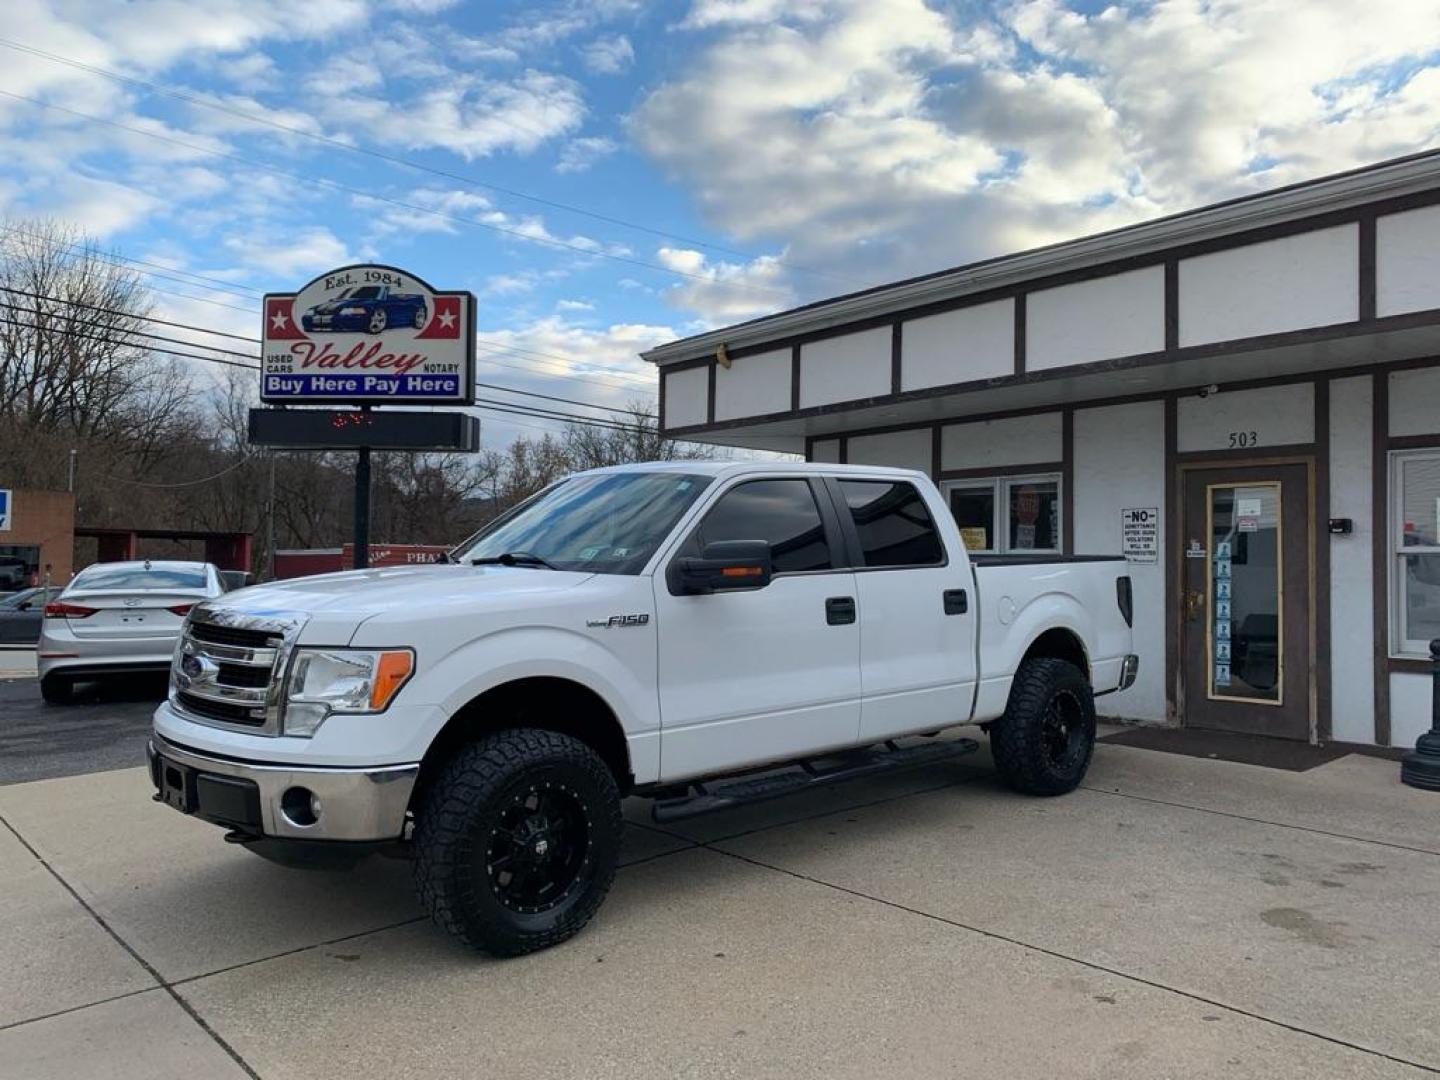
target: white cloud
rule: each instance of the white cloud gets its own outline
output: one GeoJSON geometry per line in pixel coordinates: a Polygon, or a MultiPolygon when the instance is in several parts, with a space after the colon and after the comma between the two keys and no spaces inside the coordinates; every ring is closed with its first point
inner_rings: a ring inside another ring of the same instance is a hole
{"type": "Polygon", "coordinates": [[[570,140],[562,147],[556,167],[557,172],[572,173],[586,171],[598,160],[615,152],[619,146],[612,140],[605,137],[583,137],[570,140]]]}
{"type": "Polygon", "coordinates": [[[292,231],[269,230],[230,235],[223,244],[244,265],[261,270],[271,280],[292,280],[357,260],[349,248],[326,227],[311,226],[292,231]]]}
{"type": "Polygon", "coordinates": [[[697,314],[704,324],[713,325],[750,318],[786,307],[794,302],[795,296],[785,281],[784,269],[778,256],[762,255],[747,263],[711,262],[703,253],[690,249],[663,247],[656,253],[661,264],[688,277],[665,291],[665,299],[674,306],[697,314]]]}
{"type": "Polygon", "coordinates": [[[582,61],[587,69],[598,74],[619,74],[629,69],[635,60],[635,51],[629,38],[623,35],[599,38],[583,46],[579,50],[582,61]]]}
{"type": "MultiPolygon", "coordinates": [[[[1074,236],[1423,148],[1440,142],[1440,23],[1432,0],[1314,0],[1302,8],[1276,3],[1185,0],[1114,5],[1086,15],[1057,0],[1016,0],[993,9],[918,0],[695,0],[678,28],[702,31],[679,74],[654,88],[631,116],[631,134],[650,158],[687,187],[713,224],[742,239],[786,246],[785,262],[825,269],[813,275],[760,265],[808,298],[1074,236]]],[[[696,288],[694,301],[705,318],[732,308],[696,288]]],[[[669,292],[672,302],[689,303],[689,285],[669,292]]]]}
{"type": "Polygon", "coordinates": [[[596,307],[594,303],[565,299],[561,299],[556,304],[556,311],[564,312],[594,311],[596,307]]]}

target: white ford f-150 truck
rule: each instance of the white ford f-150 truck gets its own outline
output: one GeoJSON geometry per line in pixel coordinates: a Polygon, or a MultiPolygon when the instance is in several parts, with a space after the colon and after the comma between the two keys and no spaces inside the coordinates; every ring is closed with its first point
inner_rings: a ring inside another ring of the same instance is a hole
{"type": "Polygon", "coordinates": [[[175,651],[170,698],[157,709],[149,752],[157,799],[229,830],[226,838],[279,861],[303,863],[388,849],[411,855],[420,898],[437,923],[473,947],[508,956],[562,942],[589,921],[612,884],[621,837],[623,796],[649,796],[661,821],[974,750],[973,739],[908,739],[971,723],[988,729],[997,771],[1015,790],[1040,796],[1069,792],[1084,778],[1095,740],[1094,695],[1126,688],[1135,678],[1130,580],[1119,557],[970,558],[940,492],[921,472],[823,464],[671,462],[594,470],[560,481],[493,522],[452,552],[449,564],[338,573],[250,587],[194,607],[175,651]]]}

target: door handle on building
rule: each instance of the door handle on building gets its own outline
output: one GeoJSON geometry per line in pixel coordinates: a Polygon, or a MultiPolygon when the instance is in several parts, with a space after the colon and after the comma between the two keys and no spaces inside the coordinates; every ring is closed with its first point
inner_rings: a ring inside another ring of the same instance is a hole
{"type": "Polygon", "coordinates": [[[1195,619],[1200,613],[1205,601],[1205,594],[1197,590],[1187,590],[1184,598],[1187,618],[1195,619]]]}

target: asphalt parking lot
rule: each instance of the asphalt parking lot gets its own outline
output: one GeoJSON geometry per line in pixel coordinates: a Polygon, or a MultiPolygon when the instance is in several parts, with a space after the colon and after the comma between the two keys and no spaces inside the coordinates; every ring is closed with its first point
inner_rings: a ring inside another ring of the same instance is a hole
{"type": "Polygon", "coordinates": [[[165,698],[166,682],[165,676],[137,677],[112,682],[80,684],[75,703],[61,706],[47,704],[41,699],[36,678],[0,675],[0,784],[125,768],[144,763],[145,740],[156,704],[165,698]]]}
{"type": "MultiPolygon", "coordinates": [[[[545,1077],[670,1076],[703,1077],[1412,1077],[1440,1073],[1440,1032],[1432,1003],[1440,962],[1432,915],[1440,906],[1440,796],[1401,787],[1394,762],[1352,755],[1304,772],[1285,772],[1102,743],[1085,789],[1059,800],[1028,800],[1001,790],[981,756],[655,829],[639,802],[628,807],[625,868],[593,925],[568,945],[518,960],[495,962],[463,952],[419,916],[404,863],[376,859],[344,874],[284,870],[222,843],[219,830],[152,803],[143,768],[110,770],[0,786],[0,879],[7,883],[0,929],[0,1074],[9,1077],[545,1077]]],[[[108,716],[141,705],[131,700],[75,706],[108,716]]]]}

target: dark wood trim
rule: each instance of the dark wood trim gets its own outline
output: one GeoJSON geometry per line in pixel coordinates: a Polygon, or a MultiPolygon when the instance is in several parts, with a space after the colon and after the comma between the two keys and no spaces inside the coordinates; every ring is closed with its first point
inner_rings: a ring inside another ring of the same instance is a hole
{"type": "Polygon", "coordinates": [[[1374,701],[1374,738],[1377,745],[1390,746],[1391,730],[1388,657],[1390,640],[1388,531],[1389,527],[1388,490],[1389,371],[1373,372],[1372,409],[1372,561],[1374,701]]]}
{"type": "Polygon", "coordinates": [[[1014,374],[1017,379],[1023,378],[1026,372],[1027,328],[1027,297],[1023,291],[1014,295],[1013,306],[1013,328],[1014,374]]]}
{"type": "MultiPolygon", "coordinates": [[[[971,293],[894,310],[846,323],[840,323],[729,350],[733,358],[891,324],[897,319],[907,320],[1051,288],[1182,260],[1343,225],[1358,225],[1364,220],[1440,203],[1440,188],[1428,190],[1234,232],[1220,236],[1052,273],[971,293]]],[[[1013,257],[1008,255],[982,261],[827,299],[805,306],[814,309],[876,291],[917,283],[930,278],[976,270],[1013,257]]],[[[696,358],[663,364],[668,370],[697,362],[696,358]]],[[[739,330],[749,324],[743,323],[730,329],[739,330]]]]}
{"type": "Polygon", "coordinates": [[[790,412],[797,412],[800,407],[801,372],[801,346],[797,343],[791,347],[790,394],[790,412]]]}
{"type": "Polygon", "coordinates": [[[897,395],[902,392],[902,344],[903,322],[897,320],[892,326],[891,349],[891,376],[890,381],[891,393],[897,395]]]}
{"type": "MultiPolygon", "coordinates": [[[[1339,323],[1248,338],[1033,371],[1018,375],[993,377],[878,396],[734,419],[715,424],[676,429],[666,434],[699,434],[778,421],[822,416],[1001,387],[1036,384],[1094,374],[1105,374],[1192,360],[1245,353],[1264,349],[1315,344],[1401,330],[1440,326],[1440,308],[1361,322],[1339,323]]],[[[1374,370],[1373,365],[1356,365],[1327,372],[1328,378],[1374,370]]],[[[1428,357],[1395,361],[1394,365],[1426,366],[1435,361],[1428,357]]],[[[1295,382],[1307,379],[1303,373],[1270,377],[1271,382],[1295,382]]],[[[1137,397],[1162,397],[1168,391],[1154,391],[1137,397]]],[[[1097,398],[1095,404],[1113,404],[1117,399],[1097,398]]],[[[1053,411],[1057,405],[1021,411],[1053,411]]],[[[1240,382],[1226,384],[1226,389],[1240,388],[1240,382]]]]}
{"type": "Polygon", "coordinates": [[[707,423],[711,425],[715,424],[717,374],[718,362],[713,360],[709,363],[707,377],[707,401],[706,405],[707,423]]]}
{"type": "Polygon", "coordinates": [[[990,466],[962,469],[942,470],[938,475],[938,481],[998,478],[1035,474],[1059,474],[1063,478],[1065,474],[1065,464],[1062,460],[1038,463],[997,466],[990,466]]]}
{"type": "Polygon", "coordinates": [[[817,440],[816,436],[811,436],[807,435],[804,440],[804,459],[807,463],[814,461],[814,445],[817,440]]]}
{"type": "Polygon", "coordinates": [[[931,480],[939,480],[942,470],[942,424],[936,423],[931,426],[932,437],[931,456],[931,480]]]}
{"type": "Polygon", "coordinates": [[[1165,617],[1164,652],[1164,681],[1168,722],[1182,725],[1184,692],[1183,665],[1180,661],[1181,639],[1181,605],[1179,601],[1179,584],[1183,579],[1183,509],[1179,504],[1180,465],[1177,459],[1178,423],[1178,398],[1173,395],[1164,398],[1164,489],[1165,543],[1164,605],[1165,617]]]}
{"type": "Polygon", "coordinates": [[[849,436],[845,435],[840,437],[838,441],[837,456],[837,464],[848,464],[848,452],[849,436]]]}
{"type": "Polygon", "coordinates": [[[657,432],[666,433],[666,388],[667,378],[669,373],[667,369],[660,369],[658,383],[657,432]]]}
{"type": "Polygon", "coordinates": [[[1164,262],[1164,347],[1167,352],[1179,350],[1179,259],[1169,258],[1164,262]]]}
{"type": "Polygon", "coordinates": [[[1427,675],[1433,675],[1434,667],[1430,660],[1411,657],[1387,657],[1386,668],[1389,673],[1403,673],[1427,675]]]}
{"type": "Polygon", "coordinates": [[[1236,464],[1253,460],[1268,460],[1280,456],[1310,456],[1317,452],[1318,442],[1301,444],[1288,444],[1240,449],[1219,449],[1183,452],[1176,455],[1178,461],[1183,464],[1195,462],[1215,462],[1221,465],[1236,464]]]}
{"type": "Polygon", "coordinates": [[[1067,555],[1074,555],[1074,408],[1066,407],[1062,412],[1061,436],[1062,440],[1062,470],[1061,491],[1062,513],[1062,554],[1067,555]]]}
{"type": "Polygon", "coordinates": [[[1387,450],[1425,449],[1440,447],[1440,434],[1426,434],[1428,435],[1394,436],[1387,438],[1387,450]]]}
{"type": "Polygon", "coordinates": [[[1377,215],[1372,211],[1361,215],[1358,220],[1358,304],[1357,319],[1363,322],[1375,319],[1377,310],[1377,247],[1376,243],[1377,215]]]}
{"type": "Polygon", "coordinates": [[[1330,381],[1322,377],[1316,381],[1314,392],[1314,467],[1312,472],[1314,493],[1311,515],[1312,573],[1312,670],[1314,678],[1314,731],[1312,741],[1323,743],[1329,741],[1332,733],[1332,709],[1331,690],[1333,671],[1330,616],[1331,606],[1331,538],[1327,527],[1331,511],[1330,488],[1330,381]]]}

